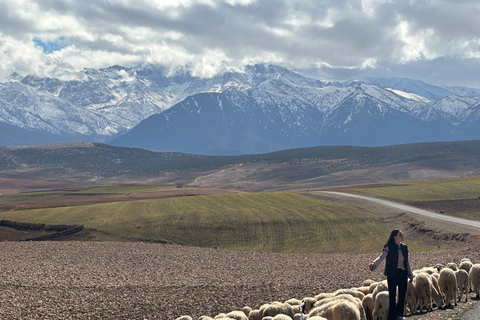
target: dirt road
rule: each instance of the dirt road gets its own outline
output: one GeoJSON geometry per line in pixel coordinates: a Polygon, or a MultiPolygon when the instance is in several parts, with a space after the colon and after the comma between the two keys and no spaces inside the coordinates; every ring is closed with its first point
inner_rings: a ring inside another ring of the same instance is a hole
{"type": "Polygon", "coordinates": [[[480,221],[471,220],[440,214],[425,210],[406,205],[391,201],[376,198],[348,193],[328,191],[316,191],[319,193],[323,193],[349,197],[370,201],[404,211],[424,216],[430,218],[441,220],[458,224],[466,225],[470,227],[474,227],[480,229],[480,221]]]}

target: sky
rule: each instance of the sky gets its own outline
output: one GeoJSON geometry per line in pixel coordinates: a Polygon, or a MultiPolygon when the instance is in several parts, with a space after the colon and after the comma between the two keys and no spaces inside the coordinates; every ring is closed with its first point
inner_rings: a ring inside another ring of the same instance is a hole
{"type": "Polygon", "coordinates": [[[186,69],[196,76],[210,77],[220,72],[242,70],[244,66],[259,63],[275,64],[310,76],[331,80],[344,80],[366,76],[379,77],[403,77],[420,80],[437,85],[480,87],[480,1],[475,0],[221,0],[0,0],[0,81],[6,81],[11,74],[25,75],[30,74],[74,80],[83,68],[104,68],[114,65],[133,66],[145,63],[161,64],[173,72],[186,69]]]}

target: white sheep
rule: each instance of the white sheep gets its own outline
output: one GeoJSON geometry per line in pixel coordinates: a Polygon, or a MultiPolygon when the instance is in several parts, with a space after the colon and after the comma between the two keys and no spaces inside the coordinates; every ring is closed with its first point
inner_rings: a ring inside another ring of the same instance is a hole
{"type": "Polygon", "coordinates": [[[372,293],[378,284],[378,282],[374,282],[370,284],[369,289],[369,293],[372,293]]]}
{"type": "Polygon", "coordinates": [[[362,305],[365,311],[366,317],[367,320],[371,320],[373,319],[373,315],[372,314],[375,307],[375,300],[373,299],[373,295],[370,293],[366,295],[365,296],[362,300],[362,305]]]}
{"type": "Polygon", "coordinates": [[[406,314],[408,310],[410,313],[414,313],[415,307],[416,307],[417,299],[416,289],[415,288],[414,283],[408,282],[407,284],[407,288],[406,292],[404,310],[404,314],[406,314]]]}
{"type": "Polygon", "coordinates": [[[458,302],[460,302],[463,295],[464,292],[466,297],[464,302],[468,302],[469,283],[470,283],[469,279],[469,275],[466,270],[462,269],[458,269],[455,273],[457,281],[457,286],[459,290],[459,293],[458,302]]]}
{"type": "Polygon", "coordinates": [[[319,307],[325,304],[329,303],[333,301],[344,300],[348,300],[352,302],[357,303],[361,302],[362,301],[357,298],[353,297],[352,295],[346,294],[340,294],[340,295],[329,297],[331,298],[325,298],[316,302],[313,307],[314,309],[319,307]]]}
{"type": "Polygon", "coordinates": [[[263,316],[263,310],[261,313],[260,309],[254,309],[249,313],[248,318],[251,320],[261,320],[263,316]]]}
{"type": "Polygon", "coordinates": [[[448,268],[443,268],[440,272],[438,280],[438,284],[440,289],[440,293],[441,293],[444,299],[446,307],[452,306],[451,301],[454,301],[454,305],[457,306],[457,292],[458,294],[457,283],[455,273],[452,269],[448,268]]]}
{"type": "Polygon", "coordinates": [[[443,297],[438,290],[434,286],[432,289],[432,298],[434,302],[434,305],[436,305],[438,309],[444,308],[443,307],[443,297]]]}
{"type": "Polygon", "coordinates": [[[233,320],[249,320],[248,318],[243,311],[231,311],[224,316],[227,318],[231,318],[233,320]]]}
{"type": "Polygon", "coordinates": [[[453,270],[453,271],[457,271],[458,269],[458,267],[456,263],[452,262],[448,263],[447,262],[446,268],[449,268],[453,270]]]}
{"type": "Polygon", "coordinates": [[[204,315],[200,317],[199,316],[198,320],[214,320],[214,318],[207,316],[204,315]]]}
{"type": "Polygon", "coordinates": [[[330,298],[334,296],[334,294],[330,292],[331,293],[321,293],[315,296],[314,298],[318,301],[322,300],[326,298],[330,298]]]}
{"type": "Polygon", "coordinates": [[[303,313],[307,314],[312,310],[314,305],[317,301],[315,298],[311,297],[306,297],[302,300],[303,310],[304,308],[303,313]]]}
{"type": "Polygon", "coordinates": [[[278,314],[271,320],[292,320],[292,317],[289,316],[284,314],[278,314]]]}
{"type": "Polygon", "coordinates": [[[242,308],[242,310],[247,317],[248,317],[250,313],[252,310],[252,308],[248,306],[246,306],[242,308]]]}
{"type": "Polygon", "coordinates": [[[366,295],[362,293],[362,292],[355,289],[340,289],[334,292],[334,296],[337,296],[341,294],[349,294],[356,298],[357,298],[361,301],[364,297],[366,295]]]}
{"type": "Polygon", "coordinates": [[[278,314],[284,314],[289,316],[292,317],[294,316],[294,312],[291,305],[284,303],[278,302],[274,302],[269,305],[263,310],[263,317],[270,316],[274,317],[278,314]]]}
{"type": "Polygon", "coordinates": [[[466,271],[468,272],[466,273],[470,272],[470,270],[473,265],[473,263],[467,258],[463,258],[460,263],[458,267],[460,268],[458,269],[462,269],[466,271]]]}
{"type": "Polygon", "coordinates": [[[300,300],[296,298],[292,298],[285,301],[285,303],[287,303],[291,305],[291,306],[300,305],[302,304],[302,300],[300,300]]]}
{"type": "Polygon", "coordinates": [[[376,295],[375,302],[375,307],[373,313],[372,312],[373,319],[377,320],[387,320],[388,318],[389,304],[389,293],[386,291],[381,291],[376,295]]]}
{"type": "Polygon", "coordinates": [[[368,286],[368,288],[371,284],[376,282],[377,281],[370,279],[368,279],[364,281],[362,285],[363,286],[368,286]]]}
{"type": "Polygon", "coordinates": [[[417,310],[422,311],[424,307],[427,311],[431,311],[433,309],[432,304],[432,290],[433,286],[431,278],[429,274],[425,273],[418,273],[415,278],[415,288],[417,301],[415,306],[413,309],[412,313],[415,314],[417,310]]]}
{"type": "Polygon", "coordinates": [[[176,320],[193,320],[191,316],[186,315],[182,315],[184,316],[181,316],[175,319],[176,320]]]}
{"type": "Polygon", "coordinates": [[[293,320],[306,320],[308,318],[308,314],[300,313],[298,313],[294,315],[293,320]]]}
{"type": "Polygon", "coordinates": [[[363,310],[363,308],[359,302],[354,302],[344,299],[340,299],[338,300],[334,299],[334,300],[324,304],[321,306],[313,309],[310,313],[308,319],[312,319],[312,317],[318,316],[327,318],[329,320],[359,320],[366,319],[363,312],[363,318],[360,309],[363,310]]]}
{"type": "Polygon", "coordinates": [[[312,316],[314,317],[309,317],[308,320],[329,320],[323,317],[317,316],[312,316]]]}
{"type": "Polygon", "coordinates": [[[361,292],[365,295],[369,294],[370,292],[370,286],[364,286],[360,287],[356,287],[351,289],[356,290],[361,292]]]}
{"type": "Polygon", "coordinates": [[[474,294],[476,294],[476,298],[479,299],[480,297],[480,264],[474,264],[471,268],[469,273],[470,279],[473,289],[474,294]]]}
{"type": "Polygon", "coordinates": [[[388,285],[386,280],[379,282],[375,288],[372,293],[374,300],[376,299],[376,296],[379,292],[388,291],[388,285]]]}

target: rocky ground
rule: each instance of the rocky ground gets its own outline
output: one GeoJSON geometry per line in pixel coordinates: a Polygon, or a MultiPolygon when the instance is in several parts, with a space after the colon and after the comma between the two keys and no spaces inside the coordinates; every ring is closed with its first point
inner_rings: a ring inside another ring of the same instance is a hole
{"type": "MultiPolygon", "coordinates": [[[[382,280],[383,276],[381,270],[369,271],[366,266],[376,256],[371,254],[343,255],[304,255],[237,252],[206,248],[195,248],[161,244],[134,242],[55,241],[51,242],[9,242],[1,242],[0,272],[2,280],[0,287],[0,319],[174,319],[181,315],[190,315],[195,319],[202,315],[214,316],[219,313],[242,309],[245,305],[254,308],[266,302],[304,297],[360,285],[367,279],[382,280]]],[[[461,258],[468,257],[475,262],[480,262],[480,247],[466,248],[461,250],[430,253],[411,253],[411,261],[414,269],[438,263],[459,262],[461,258]]],[[[413,319],[459,319],[454,317],[477,301],[472,299],[469,303],[461,302],[457,308],[437,311],[409,317],[413,319]]]]}

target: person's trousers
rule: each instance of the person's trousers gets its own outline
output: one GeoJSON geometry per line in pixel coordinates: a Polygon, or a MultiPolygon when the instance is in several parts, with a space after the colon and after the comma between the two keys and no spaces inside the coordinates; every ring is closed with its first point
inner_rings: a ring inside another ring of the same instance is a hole
{"type": "Polygon", "coordinates": [[[407,270],[397,269],[395,277],[391,276],[387,277],[387,281],[389,294],[389,307],[388,320],[396,320],[398,316],[403,316],[406,291],[407,287],[407,270]],[[396,301],[397,291],[398,287],[398,301],[396,301]]]}

